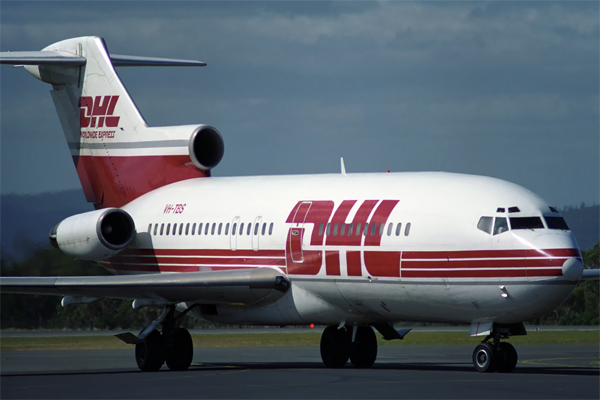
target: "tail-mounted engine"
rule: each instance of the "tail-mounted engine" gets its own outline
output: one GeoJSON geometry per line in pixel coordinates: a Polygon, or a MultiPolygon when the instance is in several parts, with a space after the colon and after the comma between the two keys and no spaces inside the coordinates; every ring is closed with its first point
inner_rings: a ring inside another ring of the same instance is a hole
{"type": "Polygon", "coordinates": [[[190,138],[188,147],[190,157],[195,166],[203,170],[209,170],[218,165],[222,158],[224,153],[224,143],[220,133],[213,127],[205,125],[202,125],[195,129],[190,138]]]}
{"type": "Polygon", "coordinates": [[[131,242],[135,233],[135,226],[132,218],[127,212],[116,208],[108,208],[72,216],[62,221],[51,230],[49,237],[51,244],[69,256],[84,260],[101,260],[114,256],[131,242]]]}

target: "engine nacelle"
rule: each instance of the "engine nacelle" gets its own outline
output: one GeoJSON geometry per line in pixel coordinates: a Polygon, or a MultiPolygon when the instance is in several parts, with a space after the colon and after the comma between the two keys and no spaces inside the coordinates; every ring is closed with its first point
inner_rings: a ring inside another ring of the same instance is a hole
{"type": "Polygon", "coordinates": [[[128,245],[135,236],[135,226],[132,218],[127,212],[116,208],[108,208],[72,216],[57,224],[51,231],[49,237],[51,244],[69,256],[84,260],[101,260],[114,256],[128,245]]]}
{"type": "Polygon", "coordinates": [[[224,143],[220,133],[213,127],[206,125],[201,125],[195,129],[190,138],[188,147],[190,157],[195,166],[203,170],[209,170],[218,165],[222,158],[224,153],[224,143]]]}

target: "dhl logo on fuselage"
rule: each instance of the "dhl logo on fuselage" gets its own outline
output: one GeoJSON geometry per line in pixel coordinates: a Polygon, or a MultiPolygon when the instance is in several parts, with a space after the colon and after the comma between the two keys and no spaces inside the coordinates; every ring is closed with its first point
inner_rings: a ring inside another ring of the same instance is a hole
{"type": "Polygon", "coordinates": [[[121,117],[113,115],[119,96],[117,95],[112,96],[108,95],[106,96],[95,96],[94,98],[90,96],[82,96],[80,99],[80,124],[81,128],[92,128],[113,127],[117,127],[121,117]]]}
{"type": "MultiPolygon", "coordinates": [[[[346,223],[346,219],[358,200],[343,200],[334,213],[334,202],[329,200],[320,201],[299,201],[289,214],[286,223],[298,224],[289,229],[286,244],[286,263],[289,274],[316,275],[322,270],[324,252],[326,275],[340,275],[340,251],[303,250],[304,225],[308,223],[314,224],[310,242],[310,246],[330,245],[335,246],[380,246],[383,229],[389,217],[399,200],[366,200],[359,206],[351,223],[346,223]],[[379,202],[378,208],[372,211],[379,202]]],[[[399,270],[400,252],[370,252],[357,250],[346,252],[347,270],[349,276],[362,276],[361,259],[364,259],[366,269],[375,275],[384,276],[399,276],[399,270]],[[378,267],[383,260],[386,265],[398,265],[398,271],[378,271],[378,267]]]]}

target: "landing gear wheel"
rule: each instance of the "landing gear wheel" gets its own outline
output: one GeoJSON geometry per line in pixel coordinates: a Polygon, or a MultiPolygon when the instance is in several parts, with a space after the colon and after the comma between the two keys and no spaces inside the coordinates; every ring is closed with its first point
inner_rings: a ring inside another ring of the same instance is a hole
{"type": "Polygon", "coordinates": [[[372,366],[376,359],[377,355],[377,340],[372,328],[367,326],[359,326],[357,329],[355,339],[351,344],[350,351],[350,361],[355,367],[362,368],[368,368],[372,366]]]}
{"type": "Polygon", "coordinates": [[[192,339],[188,331],[183,328],[176,328],[173,334],[172,341],[172,345],[167,348],[166,363],[169,369],[174,370],[187,370],[192,362],[193,354],[193,344],[192,339]]]}
{"type": "Polygon", "coordinates": [[[326,367],[333,368],[342,368],[347,362],[350,355],[350,336],[345,329],[339,329],[335,326],[328,326],[323,332],[320,344],[321,357],[326,367]]]}
{"type": "Polygon", "coordinates": [[[483,342],[475,348],[473,355],[473,363],[476,370],[480,372],[493,372],[496,368],[497,358],[497,354],[495,349],[490,343],[483,342]]]}
{"type": "Polygon", "coordinates": [[[498,372],[504,373],[508,373],[514,370],[518,360],[518,356],[516,351],[514,347],[509,343],[505,342],[501,342],[498,347],[498,361],[497,368],[498,372]]]}
{"type": "Polygon", "coordinates": [[[135,351],[137,366],[143,371],[156,371],[160,369],[165,360],[166,347],[164,339],[158,330],[154,330],[141,342],[136,344],[135,351]]]}

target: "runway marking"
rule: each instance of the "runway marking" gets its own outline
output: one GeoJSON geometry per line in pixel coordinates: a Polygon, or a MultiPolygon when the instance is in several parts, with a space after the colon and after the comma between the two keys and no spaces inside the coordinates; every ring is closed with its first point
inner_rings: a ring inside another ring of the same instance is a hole
{"type": "MultiPolygon", "coordinates": [[[[549,363],[545,361],[566,360],[589,359],[591,365],[594,357],[589,357],[572,357],[550,358],[535,359],[527,360],[521,360],[517,363],[522,364],[537,364],[550,366],[563,367],[581,367],[581,365],[560,364],[554,363],[549,363]]],[[[592,368],[600,368],[599,366],[592,365],[592,368]]]]}

